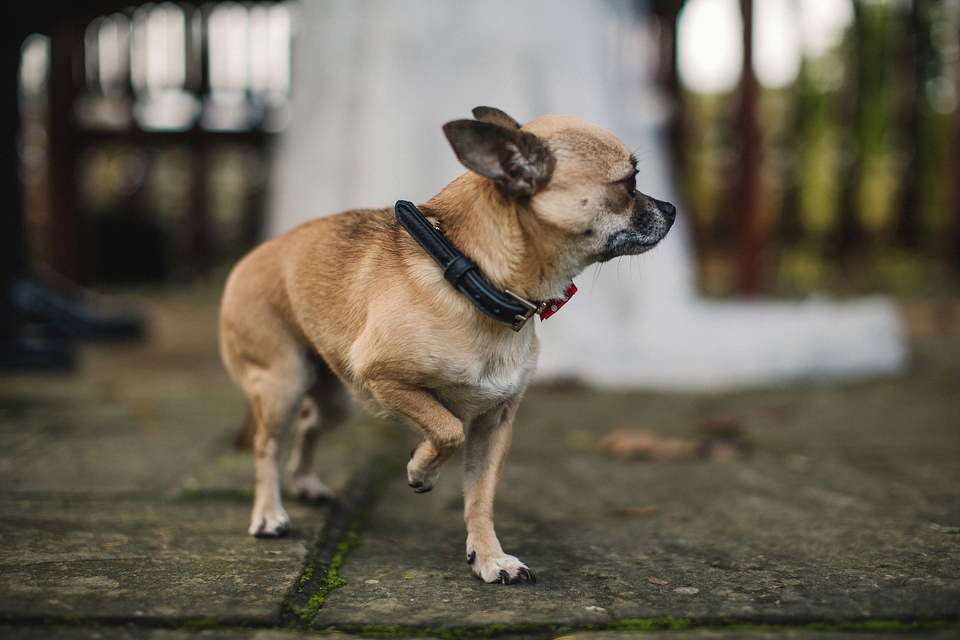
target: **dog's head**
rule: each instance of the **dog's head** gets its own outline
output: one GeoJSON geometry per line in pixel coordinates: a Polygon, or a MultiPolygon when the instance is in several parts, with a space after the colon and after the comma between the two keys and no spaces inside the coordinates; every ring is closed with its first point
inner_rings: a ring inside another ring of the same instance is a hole
{"type": "Polygon", "coordinates": [[[564,238],[562,250],[567,268],[578,272],[590,264],[620,256],[642,254],[663,239],[674,222],[676,213],[674,205],[647,196],[637,190],[637,162],[630,150],[612,134],[592,124],[568,116],[544,116],[522,126],[502,111],[488,107],[478,107],[472,111],[477,120],[457,120],[444,125],[444,131],[460,161],[469,169],[495,182],[503,196],[515,201],[564,238]]]}

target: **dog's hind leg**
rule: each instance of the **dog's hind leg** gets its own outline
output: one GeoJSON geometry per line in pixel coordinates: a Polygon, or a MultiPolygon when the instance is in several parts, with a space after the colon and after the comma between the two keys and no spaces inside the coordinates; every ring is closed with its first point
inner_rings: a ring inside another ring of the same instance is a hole
{"type": "Polygon", "coordinates": [[[315,471],[315,457],[318,443],[322,434],[344,422],[352,412],[353,406],[352,396],[346,387],[319,357],[311,357],[315,370],[314,383],[305,398],[298,415],[297,436],[287,469],[288,480],[291,490],[302,500],[309,502],[320,502],[335,498],[335,493],[320,480],[315,471]]]}
{"type": "Polygon", "coordinates": [[[493,522],[493,504],[502,468],[512,437],[512,424],[518,405],[518,399],[513,399],[495,409],[477,417],[470,427],[466,443],[464,488],[465,506],[464,515],[468,534],[467,541],[467,560],[475,574],[486,582],[509,584],[519,582],[536,583],[535,576],[526,565],[517,558],[504,552],[496,535],[493,522]]]}
{"type": "Polygon", "coordinates": [[[249,533],[258,537],[275,537],[283,535],[289,530],[290,520],[281,503],[280,486],[280,477],[276,459],[279,446],[279,438],[302,404],[308,387],[311,383],[310,374],[300,349],[291,344],[289,349],[275,352],[269,366],[249,365],[238,379],[250,402],[252,414],[256,424],[254,442],[256,477],[255,496],[249,533]]]}

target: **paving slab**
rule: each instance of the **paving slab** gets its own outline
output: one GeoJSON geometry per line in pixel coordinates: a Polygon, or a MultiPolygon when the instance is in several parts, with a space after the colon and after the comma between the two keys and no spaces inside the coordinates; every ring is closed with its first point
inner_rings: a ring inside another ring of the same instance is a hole
{"type": "Polygon", "coordinates": [[[644,627],[644,621],[673,619],[699,628],[739,621],[757,625],[852,624],[879,621],[960,620],[960,535],[945,534],[960,523],[960,359],[940,352],[902,378],[858,384],[709,395],[532,391],[522,405],[496,505],[498,533],[506,551],[526,560],[538,577],[537,585],[487,585],[472,577],[464,560],[460,459],[451,460],[431,494],[415,494],[398,478],[371,513],[357,546],[338,571],[347,584],[328,595],[311,628],[370,633],[378,628],[475,629],[498,625],[517,630],[644,627]],[[720,418],[735,421],[750,444],[748,455],[732,461],[676,460],[663,462],[612,459],[596,447],[603,435],[618,427],[646,428],[668,438],[690,438],[698,421],[720,418]]]}
{"type": "Polygon", "coordinates": [[[960,535],[950,534],[960,519],[960,340],[936,338],[918,345],[916,363],[905,376],[856,384],[796,387],[721,394],[604,393],[577,388],[533,388],[521,408],[497,506],[497,529],[506,550],[523,558],[539,576],[537,585],[486,585],[472,577],[465,562],[460,456],[452,460],[432,493],[416,495],[406,486],[401,461],[413,438],[403,429],[361,416],[327,438],[319,457],[322,478],[342,496],[341,503],[317,507],[286,501],[295,529],[285,540],[256,541],[245,534],[253,483],[253,456],[231,446],[245,412],[241,396],[222,372],[215,349],[216,290],[200,289],[152,292],[140,301],[153,321],[152,337],[142,344],[87,347],[74,375],[0,377],[0,631],[3,638],[298,638],[319,633],[449,638],[451,634],[535,638],[628,638],[645,629],[667,638],[695,631],[698,638],[835,637],[896,637],[902,631],[921,630],[937,638],[960,637],[960,535]],[[665,438],[692,439],[698,422],[720,418],[740,428],[746,454],[731,461],[615,459],[598,449],[599,441],[614,428],[643,428],[665,438]]]}
{"type": "Polygon", "coordinates": [[[2,540],[0,589],[6,594],[0,603],[0,617],[36,620],[138,621],[147,624],[181,624],[191,620],[210,619],[223,624],[268,624],[277,619],[282,602],[290,595],[324,524],[324,512],[291,504],[291,514],[299,524],[292,534],[280,540],[260,541],[244,535],[243,528],[250,502],[215,498],[177,499],[136,496],[101,497],[17,496],[0,499],[0,533],[2,540]]]}
{"type": "MultiPolygon", "coordinates": [[[[246,534],[253,493],[253,455],[232,446],[246,412],[241,396],[220,367],[216,349],[216,295],[208,289],[154,294],[142,301],[153,324],[150,338],[142,343],[85,347],[80,367],[73,374],[0,377],[0,591],[0,620],[178,625],[199,620],[221,624],[277,625],[286,601],[297,591],[302,573],[328,521],[333,505],[303,505],[288,496],[285,504],[294,523],[291,534],[280,540],[255,540],[246,534]]],[[[381,424],[363,420],[329,437],[319,458],[327,483],[337,491],[347,490],[351,475],[368,462],[383,428],[381,424]]]]}

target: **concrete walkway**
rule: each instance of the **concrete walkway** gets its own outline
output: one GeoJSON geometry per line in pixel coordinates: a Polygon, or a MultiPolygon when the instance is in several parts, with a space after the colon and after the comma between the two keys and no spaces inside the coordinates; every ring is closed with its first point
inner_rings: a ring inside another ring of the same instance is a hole
{"type": "Polygon", "coordinates": [[[339,504],[317,507],[286,501],[295,529],[284,540],[255,540],[244,534],[252,497],[253,457],[231,447],[245,410],[240,397],[220,369],[215,344],[216,294],[203,289],[149,295],[141,301],[155,328],[145,344],[87,347],[74,375],[0,377],[0,638],[286,638],[333,630],[355,635],[578,637],[654,630],[698,637],[870,637],[922,630],[935,637],[960,638],[960,371],[960,339],[944,337],[920,339],[911,371],[898,379],[721,394],[600,393],[574,389],[533,389],[522,406],[497,503],[497,530],[506,550],[525,560],[539,578],[536,585],[489,586],[473,578],[464,562],[460,456],[447,465],[434,492],[420,495],[407,488],[402,467],[414,438],[406,430],[362,415],[327,439],[321,457],[322,477],[342,496],[339,504]],[[614,458],[597,445],[613,428],[644,429],[666,439],[695,440],[698,424],[718,418],[741,431],[741,456],[729,461],[679,458],[658,461],[614,458]]]}

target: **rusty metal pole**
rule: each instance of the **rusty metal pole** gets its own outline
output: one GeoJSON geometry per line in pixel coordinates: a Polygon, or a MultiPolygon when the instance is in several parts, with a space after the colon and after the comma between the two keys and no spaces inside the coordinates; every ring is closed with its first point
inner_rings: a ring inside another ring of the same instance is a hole
{"type": "MultiPolygon", "coordinates": [[[[949,260],[956,276],[960,277],[960,107],[955,107],[953,115],[953,134],[952,147],[947,165],[948,171],[946,178],[949,191],[949,204],[953,227],[950,231],[947,248],[949,260]]],[[[960,65],[958,65],[956,80],[960,87],[960,65]]],[[[956,36],[960,39],[960,29],[956,36]]]]}
{"type": "Polygon", "coordinates": [[[76,282],[85,282],[88,278],[85,244],[86,228],[78,206],[77,169],[78,144],[74,122],[74,112],[82,61],[83,25],[65,22],[51,29],[50,67],[48,89],[50,109],[48,143],[51,219],[49,244],[50,266],[59,273],[76,282]]]}
{"type": "Polygon", "coordinates": [[[739,176],[734,204],[736,243],[736,281],[738,293],[745,296],[754,296],[760,293],[763,279],[763,243],[759,216],[760,195],[761,135],[758,118],[758,86],[752,63],[752,16],[752,0],[740,0],[743,23],[743,69],[740,82],[735,125],[738,149],[738,172],[739,176]]]}

